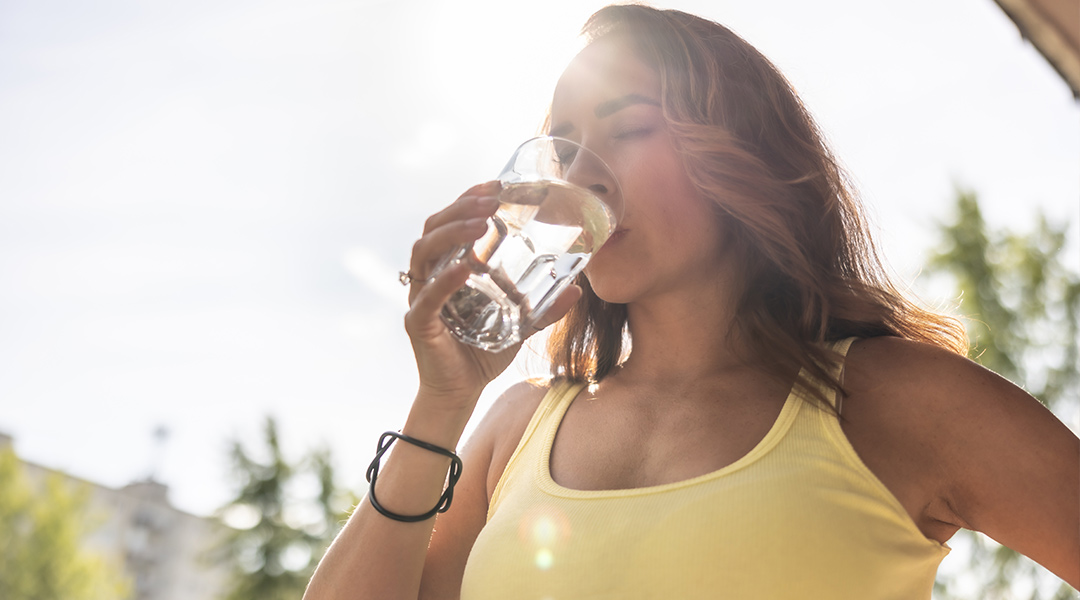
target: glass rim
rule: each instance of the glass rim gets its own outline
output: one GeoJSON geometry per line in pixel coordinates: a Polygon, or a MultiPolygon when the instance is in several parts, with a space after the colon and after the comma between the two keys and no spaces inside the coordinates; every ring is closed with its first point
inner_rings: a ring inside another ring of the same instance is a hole
{"type": "Polygon", "coordinates": [[[549,180],[558,181],[589,191],[614,212],[621,213],[612,206],[607,198],[617,198],[621,209],[622,186],[610,165],[595,151],[577,141],[559,136],[545,135],[539,135],[528,139],[517,146],[513,152],[509,161],[499,174],[498,179],[503,184],[512,183],[549,180]],[[615,185],[613,189],[602,195],[586,187],[573,182],[561,175],[548,174],[539,176],[533,179],[523,179],[520,172],[515,169],[518,159],[524,149],[541,142],[550,143],[566,143],[586,152],[596,164],[602,168],[610,183],[615,185]],[[516,181],[510,174],[518,176],[516,181]]]}

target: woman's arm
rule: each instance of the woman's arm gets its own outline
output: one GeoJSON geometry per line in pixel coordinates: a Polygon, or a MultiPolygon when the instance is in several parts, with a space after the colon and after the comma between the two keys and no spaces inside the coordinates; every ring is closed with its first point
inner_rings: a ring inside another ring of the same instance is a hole
{"type": "MultiPolygon", "coordinates": [[[[455,449],[483,389],[512,360],[512,351],[503,359],[465,347],[454,340],[437,315],[449,296],[465,282],[468,272],[464,265],[449,266],[431,280],[436,262],[452,248],[476,239],[484,232],[484,219],[494,213],[496,187],[487,184],[475,187],[426,221],[422,238],[414,245],[410,263],[411,283],[405,325],[416,357],[420,386],[402,433],[446,449],[455,449]]],[[[306,600],[337,600],[349,598],[416,599],[434,519],[417,522],[401,522],[381,515],[367,499],[361,502],[318,565],[304,596],[306,600]]],[[[412,516],[426,513],[440,500],[451,459],[398,440],[381,467],[375,491],[381,505],[393,513],[412,516]]],[[[472,495],[464,491],[451,510],[477,511],[468,504],[472,495]]],[[[462,477],[475,467],[463,464],[462,477]]],[[[468,479],[458,485],[468,486],[468,479]]]]}
{"type": "MultiPolygon", "coordinates": [[[[491,494],[547,387],[522,382],[507,390],[495,403],[473,433],[460,455],[464,466],[450,509],[431,520],[419,523],[400,523],[377,513],[366,499],[360,504],[322,560],[304,598],[395,598],[458,599],[465,565],[473,543],[485,523],[491,494]]],[[[385,460],[378,479],[377,496],[384,507],[403,514],[420,514],[430,509],[438,499],[450,461],[398,441],[393,454],[385,460]],[[406,477],[390,475],[408,473],[406,477]]],[[[415,414],[411,416],[404,432],[420,439],[421,431],[415,414]]],[[[436,419],[439,424],[433,435],[446,425],[446,419],[436,419]]]]}
{"type": "MultiPolygon", "coordinates": [[[[948,443],[943,445],[942,454],[954,482],[944,490],[946,499],[965,527],[979,531],[1038,562],[1074,587],[1080,588],[1080,440],[1044,406],[1025,392],[999,376],[970,362],[954,361],[956,371],[939,385],[937,392],[942,399],[949,398],[956,404],[957,418],[950,421],[948,443]]],[[[937,376],[944,376],[950,367],[938,365],[937,376]]]]}
{"type": "MultiPolygon", "coordinates": [[[[379,514],[366,497],[358,506],[320,562],[307,588],[304,600],[341,599],[416,599],[419,595],[420,583],[435,518],[413,523],[400,522],[379,514]]],[[[376,494],[382,507],[399,514],[415,515],[427,512],[439,501],[450,464],[450,459],[398,440],[383,464],[377,481],[376,494]]],[[[457,522],[462,535],[443,547],[444,552],[467,554],[483,520],[486,509],[482,485],[483,475],[488,470],[483,458],[489,453],[478,443],[469,443],[461,454],[463,468],[450,509],[438,518],[457,522]],[[475,493],[479,479],[480,493],[475,493]]],[[[419,395],[402,433],[445,448],[455,448],[468,416],[427,409],[425,399],[419,395]]]]}
{"type": "Polygon", "coordinates": [[[549,387],[523,381],[509,389],[498,399],[472,434],[462,456],[473,467],[463,475],[454,499],[456,509],[459,493],[466,494],[463,510],[452,510],[438,516],[426,558],[419,596],[424,599],[458,598],[467,560],[475,539],[485,524],[493,492],[536,409],[549,387]]]}
{"type": "Polygon", "coordinates": [[[863,400],[851,403],[852,419],[879,424],[871,428],[881,436],[868,444],[891,445],[895,454],[889,473],[923,473],[923,480],[910,488],[926,490],[927,509],[940,521],[981,532],[1041,564],[1074,587],[1080,588],[1080,440],[1042,404],[1012,383],[967,359],[933,347],[892,338],[878,338],[860,343],[853,351],[850,380],[863,400]]]}
{"type": "MultiPolygon", "coordinates": [[[[447,268],[430,280],[436,262],[454,247],[474,241],[484,233],[486,219],[496,212],[498,181],[474,187],[447,208],[428,219],[421,238],[414,246],[409,268],[413,278],[409,293],[410,309],[404,319],[417,364],[420,386],[402,433],[448,450],[455,448],[485,386],[510,364],[518,348],[494,354],[464,345],[455,340],[438,316],[442,306],[465,281],[469,271],[464,263],[447,268]]],[[[332,600],[361,598],[415,600],[420,593],[435,517],[419,522],[400,522],[377,512],[367,498],[357,508],[319,564],[304,596],[306,600],[332,600]]],[[[440,499],[450,464],[447,457],[398,440],[380,469],[375,492],[381,506],[391,512],[407,516],[426,514],[440,499]]],[[[450,556],[462,565],[484,521],[488,501],[484,487],[497,435],[481,435],[462,452],[463,469],[449,512],[443,513],[438,526],[456,533],[441,541],[431,557],[433,564],[457,564],[443,559],[450,556]]],[[[435,577],[424,578],[434,597],[457,597],[461,574],[450,569],[435,577]]],[[[561,317],[580,296],[581,290],[573,285],[558,298],[537,330],[561,317]]]]}

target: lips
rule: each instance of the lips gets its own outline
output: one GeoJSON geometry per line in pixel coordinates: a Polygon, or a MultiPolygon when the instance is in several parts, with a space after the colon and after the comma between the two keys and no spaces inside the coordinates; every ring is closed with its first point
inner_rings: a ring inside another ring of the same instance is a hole
{"type": "Polygon", "coordinates": [[[605,242],[605,243],[601,248],[605,248],[612,245],[616,243],[624,237],[629,230],[628,229],[618,228],[613,232],[605,242]]]}

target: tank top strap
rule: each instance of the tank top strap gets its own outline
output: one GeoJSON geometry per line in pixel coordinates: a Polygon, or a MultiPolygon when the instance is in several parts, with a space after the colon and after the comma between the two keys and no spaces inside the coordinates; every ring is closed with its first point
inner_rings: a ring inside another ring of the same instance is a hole
{"type": "MultiPolygon", "coordinates": [[[[842,398],[833,387],[817,378],[813,378],[806,369],[802,369],[795,385],[797,392],[806,400],[814,395],[809,388],[815,388],[820,394],[819,398],[823,398],[836,409],[838,414],[842,407],[842,398]]],[[[837,355],[834,359],[827,364],[822,365],[827,373],[842,384],[846,359],[848,351],[857,338],[851,337],[824,343],[824,346],[837,355]]]]}
{"type": "MultiPolygon", "coordinates": [[[[461,600],[500,600],[506,598],[592,598],[638,600],[715,597],[719,593],[729,600],[828,598],[857,598],[861,600],[930,599],[936,569],[949,548],[925,537],[899,501],[867,467],[849,443],[834,412],[797,396],[805,390],[794,386],[773,429],[749,456],[717,471],[673,484],[622,490],[571,490],[551,486],[546,451],[567,408],[584,386],[555,380],[535,411],[496,489],[487,521],[471,548],[462,581],[461,600]]],[[[834,352],[825,366],[830,375],[842,376],[843,361],[853,340],[841,340],[826,346],[834,352]]]]}
{"type": "MultiPolygon", "coordinates": [[[[839,383],[843,386],[844,376],[844,371],[848,352],[857,338],[855,337],[846,338],[829,343],[830,349],[840,355],[838,360],[835,362],[830,370],[830,374],[834,376],[839,383]]],[[[843,396],[834,390],[830,390],[828,396],[831,402],[836,409],[837,414],[841,413],[843,406],[843,396]]]]}
{"type": "Polygon", "coordinates": [[[552,428],[557,428],[565,406],[571,402],[586,384],[572,382],[561,378],[552,381],[548,390],[534,412],[502,474],[493,492],[488,511],[488,519],[492,516],[501,498],[504,486],[511,474],[521,471],[531,472],[526,465],[532,463],[531,459],[525,456],[531,452],[542,452],[544,441],[552,428]]]}
{"type": "Polygon", "coordinates": [[[859,338],[853,337],[847,338],[831,342],[829,345],[832,349],[843,357],[845,358],[852,344],[859,338]]]}

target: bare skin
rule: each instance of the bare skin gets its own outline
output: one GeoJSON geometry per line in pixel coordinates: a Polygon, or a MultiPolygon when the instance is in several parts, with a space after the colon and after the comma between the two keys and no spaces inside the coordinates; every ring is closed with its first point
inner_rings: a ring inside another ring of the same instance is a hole
{"type": "MultiPolygon", "coordinates": [[[[1080,513],[1080,442],[1066,427],[1034,399],[1005,380],[963,358],[935,348],[891,338],[876,338],[855,343],[846,361],[843,429],[861,459],[898,499],[925,537],[944,543],[961,527],[981,531],[1036,560],[1076,588],[1078,580],[1080,513]]],[[[551,473],[558,484],[575,489],[623,489],[649,486],[692,478],[721,468],[738,460],[757,444],[773,424],[787,391],[784,385],[759,386],[761,405],[751,410],[749,402],[717,402],[728,389],[740,397],[762,380],[758,374],[734,369],[726,376],[713,377],[716,389],[694,391],[688,388],[652,397],[635,388],[629,393],[614,381],[627,375],[625,370],[592,394],[582,392],[566,413],[552,452],[551,473]],[[670,410],[657,410],[659,396],[670,410]]],[[[482,493],[469,494],[482,504],[471,527],[482,527],[487,503],[545,388],[522,384],[506,393],[475,435],[478,461],[489,459],[482,493]]],[[[450,554],[467,552],[456,535],[459,522],[448,514],[441,516],[431,547],[450,554]]],[[[455,597],[461,574],[454,569],[449,582],[425,578],[435,598],[455,597]]],[[[442,563],[429,555],[429,565],[442,563]]]]}
{"type": "MultiPolygon", "coordinates": [[[[740,361],[745,352],[731,330],[731,272],[722,228],[686,177],[659,111],[657,75],[617,44],[595,43],[569,66],[555,93],[552,127],[596,151],[613,169],[622,186],[624,215],[619,234],[595,256],[586,273],[599,297],[627,305],[634,352],[620,369],[571,403],[556,437],[551,460],[551,476],[562,486],[578,489],[626,489],[679,481],[720,469],[748,453],[772,427],[796,375],[776,378],[740,361]]],[[[875,338],[855,343],[846,362],[842,428],[867,467],[887,486],[926,537],[944,543],[960,526],[979,530],[1036,560],[1077,588],[1080,583],[1080,440],[1024,391],[965,359],[939,349],[897,339],[875,338]]],[[[385,518],[363,501],[319,565],[304,598],[458,598],[468,553],[484,524],[492,492],[547,387],[523,382],[507,391],[484,418],[460,453],[465,466],[451,510],[423,523],[401,523],[385,518]]],[[[456,343],[438,318],[439,308],[466,279],[464,269],[448,269],[429,283],[413,282],[405,324],[415,352],[421,384],[403,432],[446,448],[456,447],[483,388],[511,362],[516,348],[494,356],[456,343]]],[[[449,460],[402,444],[384,464],[376,493],[385,507],[404,514],[420,514],[434,505],[441,491],[449,460]]],[[[428,220],[409,267],[418,279],[427,276],[438,257],[456,245],[480,238],[498,185],[480,185],[428,220]]],[[[581,293],[572,287],[549,314],[548,322],[562,316],[581,293]]],[[[614,189],[598,181],[580,183],[595,189],[614,189]]]]}

